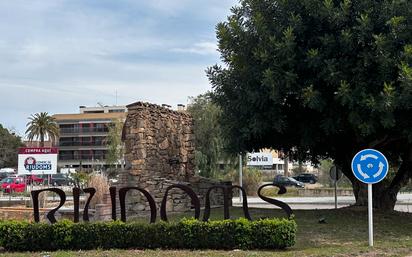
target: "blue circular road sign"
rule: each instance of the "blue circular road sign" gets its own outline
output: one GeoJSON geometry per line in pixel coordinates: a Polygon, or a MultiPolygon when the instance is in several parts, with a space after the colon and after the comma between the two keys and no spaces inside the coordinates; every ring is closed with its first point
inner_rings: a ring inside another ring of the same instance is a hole
{"type": "Polygon", "coordinates": [[[353,159],[351,164],[352,170],[356,178],[362,182],[369,184],[377,183],[384,179],[387,175],[389,166],[386,157],[380,152],[376,150],[372,149],[364,149],[356,154],[353,159]]]}

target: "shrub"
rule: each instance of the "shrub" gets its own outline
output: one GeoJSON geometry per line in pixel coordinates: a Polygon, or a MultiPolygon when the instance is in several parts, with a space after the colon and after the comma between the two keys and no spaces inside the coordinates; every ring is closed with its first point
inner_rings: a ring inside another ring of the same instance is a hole
{"type": "MultiPolygon", "coordinates": [[[[262,172],[259,169],[250,167],[244,167],[242,172],[243,178],[242,176],[243,182],[243,187],[248,195],[251,196],[257,195],[257,191],[263,180],[262,172]]],[[[239,178],[239,174],[237,170],[232,170],[232,172],[228,173],[225,179],[230,180],[234,182],[234,184],[238,184],[239,178]]]]}
{"type": "Polygon", "coordinates": [[[158,222],[154,224],[132,223],[124,223],[119,221],[107,222],[75,223],[65,220],[51,225],[44,223],[33,223],[17,221],[0,221],[0,246],[6,250],[19,251],[49,251],[58,250],[115,249],[139,248],[152,249],[158,248],[169,249],[281,249],[295,245],[297,225],[294,220],[284,219],[265,219],[250,221],[245,219],[202,222],[194,219],[184,219],[175,223],[158,222]]]}
{"type": "Polygon", "coordinates": [[[89,177],[87,184],[88,187],[96,188],[96,192],[90,203],[90,208],[94,208],[96,204],[100,204],[103,203],[104,195],[105,193],[109,191],[109,187],[110,187],[107,176],[103,174],[94,174],[89,177]]]}

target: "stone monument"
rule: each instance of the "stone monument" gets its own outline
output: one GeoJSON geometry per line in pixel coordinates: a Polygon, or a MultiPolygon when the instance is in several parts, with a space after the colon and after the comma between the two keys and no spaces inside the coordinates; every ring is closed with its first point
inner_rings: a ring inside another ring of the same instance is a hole
{"type": "MultiPolygon", "coordinates": [[[[127,106],[128,112],[123,129],[122,138],[125,144],[125,154],[126,168],[120,175],[119,186],[137,186],[145,189],[153,195],[158,209],[166,188],[173,184],[182,184],[190,186],[197,194],[202,204],[207,190],[212,185],[229,184],[195,175],[194,153],[195,146],[192,117],[184,111],[177,111],[150,103],[137,102],[127,106]]],[[[173,188],[167,203],[167,211],[172,212],[183,212],[191,209],[191,200],[184,192],[173,188]]],[[[148,202],[136,190],[128,193],[127,197],[129,205],[128,215],[143,214],[149,210],[148,202]]],[[[215,189],[211,196],[212,205],[223,205],[223,192],[215,189]]]]}

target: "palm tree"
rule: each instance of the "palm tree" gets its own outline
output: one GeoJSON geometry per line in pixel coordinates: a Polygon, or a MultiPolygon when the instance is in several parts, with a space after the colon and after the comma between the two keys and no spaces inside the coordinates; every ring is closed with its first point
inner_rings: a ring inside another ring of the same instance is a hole
{"type": "Polygon", "coordinates": [[[59,134],[59,129],[53,117],[46,112],[41,112],[30,116],[29,119],[30,121],[26,124],[27,129],[25,133],[27,134],[29,141],[31,141],[36,138],[40,138],[40,147],[44,147],[44,140],[46,136],[53,141],[55,141],[59,134]]]}

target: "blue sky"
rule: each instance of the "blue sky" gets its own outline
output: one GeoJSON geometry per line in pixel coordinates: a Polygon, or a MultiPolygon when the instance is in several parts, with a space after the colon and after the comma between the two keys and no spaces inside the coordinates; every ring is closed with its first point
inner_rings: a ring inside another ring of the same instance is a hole
{"type": "Polygon", "coordinates": [[[116,89],[118,104],[127,104],[137,101],[146,101],[159,104],[166,103],[174,106],[179,103],[187,104],[188,96],[195,96],[211,88],[205,75],[205,68],[219,62],[219,54],[216,50],[215,26],[220,21],[224,21],[230,13],[230,7],[237,4],[237,0],[63,0],[14,0],[0,2],[0,123],[7,128],[12,128],[22,135],[24,133],[27,117],[36,112],[46,111],[51,114],[60,113],[76,113],[79,105],[96,106],[98,102],[108,105],[116,104],[116,89]]]}

